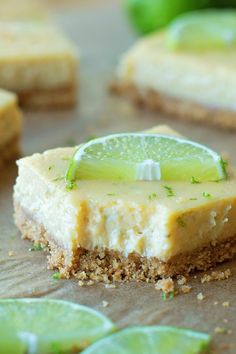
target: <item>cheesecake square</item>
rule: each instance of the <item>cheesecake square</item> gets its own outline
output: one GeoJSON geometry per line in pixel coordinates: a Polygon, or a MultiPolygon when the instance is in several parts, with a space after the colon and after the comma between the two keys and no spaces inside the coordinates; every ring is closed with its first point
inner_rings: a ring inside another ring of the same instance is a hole
{"type": "Polygon", "coordinates": [[[18,158],[20,154],[20,139],[22,127],[22,117],[21,112],[18,106],[17,100],[17,96],[14,94],[4,90],[0,90],[0,167],[6,162],[18,158]]]}
{"type": "Polygon", "coordinates": [[[114,92],[128,97],[139,106],[144,106],[154,111],[163,113],[174,118],[214,125],[228,129],[236,129],[236,73],[235,69],[236,49],[224,50],[212,50],[198,51],[176,50],[171,49],[167,44],[167,37],[168,35],[166,31],[155,33],[137,41],[121,58],[117,72],[116,81],[113,86],[114,92]]]}
{"type": "Polygon", "coordinates": [[[71,106],[75,104],[76,100],[77,73],[77,56],[75,46],[55,27],[45,22],[15,21],[1,21],[0,26],[0,87],[10,90],[17,93],[21,105],[34,108],[57,108],[71,106]]]}
{"type": "MultiPolygon", "coordinates": [[[[226,181],[197,183],[185,182],[141,181],[132,182],[93,180],[77,180],[73,189],[67,190],[64,177],[70,160],[76,148],[58,148],[18,160],[19,173],[14,190],[15,221],[24,238],[47,245],[49,249],[49,266],[60,270],[61,274],[66,277],[73,275],[80,279],[89,279],[108,282],[113,281],[141,280],[154,283],[159,277],[172,276],[188,273],[196,269],[205,270],[224,260],[231,259],[236,253],[236,178],[234,172],[226,181]]],[[[172,130],[165,128],[165,134],[175,134],[172,130]]]]}

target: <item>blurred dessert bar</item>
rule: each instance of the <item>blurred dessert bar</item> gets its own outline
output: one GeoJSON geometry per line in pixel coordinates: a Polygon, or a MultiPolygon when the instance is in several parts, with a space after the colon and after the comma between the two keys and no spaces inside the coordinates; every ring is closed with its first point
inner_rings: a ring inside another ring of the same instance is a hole
{"type": "Polygon", "coordinates": [[[77,58],[75,46],[55,27],[44,22],[16,21],[2,21],[0,24],[0,87],[16,92],[18,95],[20,104],[28,107],[37,108],[58,108],[70,106],[74,104],[76,99],[76,94],[77,58]]]}
{"type": "Polygon", "coordinates": [[[167,32],[159,32],[146,37],[138,41],[123,57],[119,66],[117,79],[113,88],[116,93],[128,96],[137,104],[166,114],[177,118],[211,124],[230,129],[236,129],[236,51],[228,48],[224,50],[220,49],[192,50],[174,50],[168,46],[167,39],[167,32]]]}
{"type": "Polygon", "coordinates": [[[39,0],[4,0],[0,0],[0,21],[29,20],[40,21],[44,20],[44,21],[49,19],[49,12],[45,5],[39,0]]]}
{"type": "Polygon", "coordinates": [[[15,94],[2,90],[0,90],[0,151],[0,166],[5,162],[12,160],[20,156],[20,146],[19,141],[20,143],[21,127],[21,113],[18,107],[17,102],[17,98],[15,94]]]}

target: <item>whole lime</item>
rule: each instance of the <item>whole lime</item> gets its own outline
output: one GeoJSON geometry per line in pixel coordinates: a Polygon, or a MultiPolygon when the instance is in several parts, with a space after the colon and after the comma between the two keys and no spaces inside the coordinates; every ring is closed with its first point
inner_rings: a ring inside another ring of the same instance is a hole
{"type": "Polygon", "coordinates": [[[124,6],[127,13],[132,23],[139,33],[148,33],[166,26],[168,23],[178,15],[182,13],[194,10],[199,9],[205,8],[213,6],[216,1],[212,0],[123,0],[124,6]]]}

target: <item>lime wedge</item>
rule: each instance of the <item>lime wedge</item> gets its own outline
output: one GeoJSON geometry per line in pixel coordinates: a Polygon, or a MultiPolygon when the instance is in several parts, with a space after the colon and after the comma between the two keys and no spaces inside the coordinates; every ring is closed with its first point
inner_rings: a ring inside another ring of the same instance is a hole
{"type": "Polygon", "coordinates": [[[174,49],[199,50],[218,49],[218,50],[230,48],[236,48],[236,10],[218,10],[206,10],[198,11],[182,15],[172,22],[167,31],[167,44],[174,49]]]}
{"type": "Polygon", "coordinates": [[[45,354],[69,352],[76,349],[79,350],[83,349],[98,339],[111,332],[115,329],[113,323],[103,315],[92,309],[77,304],[64,301],[45,299],[9,299],[0,301],[0,333],[4,333],[4,342],[0,340],[0,353],[36,353],[45,354]],[[4,352],[5,347],[9,349],[4,352]]]}
{"type": "Polygon", "coordinates": [[[110,135],[105,137],[92,140],[78,148],[71,160],[66,175],[66,180],[68,185],[72,183],[77,179],[116,180],[130,181],[143,180],[190,181],[193,176],[200,181],[212,181],[226,179],[226,173],[224,165],[221,158],[217,153],[206,147],[197,143],[178,137],[157,134],[139,133],[126,133],[122,134],[110,135]]]}
{"type": "Polygon", "coordinates": [[[0,327],[1,332],[0,347],[0,353],[13,354],[23,354],[27,353],[27,347],[25,343],[18,337],[16,333],[12,333],[12,331],[11,327],[7,326],[4,327],[6,328],[2,328],[3,326],[2,324],[0,327]]]}
{"type": "Polygon", "coordinates": [[[145,353],[154,354],[196,354],[201,353],[208,348],[211,337],[207,334],[197,332],[190,330],[173,327],[161,326],[149,326],[144,327],[138,327],[128,328],[98,341],[86,349],[82,354],[141,354],[145,353]]]}

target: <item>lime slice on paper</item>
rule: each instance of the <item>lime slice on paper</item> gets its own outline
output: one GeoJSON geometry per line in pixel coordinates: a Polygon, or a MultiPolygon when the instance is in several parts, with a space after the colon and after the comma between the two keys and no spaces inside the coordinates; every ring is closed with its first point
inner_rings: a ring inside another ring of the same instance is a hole
{"type": "Polygon", "coordinates": [[[83,349],[95,341],[111,332],[115,329],[113,323],[103,315],[96,311],[84,306],[69,302],[49,299],[9,299],[5,300],[0,300],[0,333],[4,333],[4,341],[0,341],[0,353],[18,354],[27,352],[32,354],[35,353],[45,354],[71,352],[76,349],[79,350],[83,349]],[[11,347],[11,350],[5,351],[2,349],[11,347]],[[15,351],[13,344],[15,340],[15,351]],[[25,347],[26,351],[21,349],[25,347]]]}
{"type": "Polygon", "coordinates": [[[207,334],[197,332],[190,330],[173,327],[161,326],[147,326],[145,327],[138,327],[128,328],[98,341],[86,349],[83,354],[140,354],[146,353],[151,354],[196,354],[201,353],[208,348],[211,337],[207,334]]]}
{"type": "Polygon", "coordinates": [[[26,354],[27,352],[27,347],[25,343],[18,337],[16,333],[12,333],[12,328],[7,325],[1,324],[0,328],[1,332],[0,345],[0,353],[13,354],[26,354]]]}
{"type": "Polygon", "coordinates": [[[197,11],[179,16],[177,19],[172,22],[167,31],[167,44],[171,47],[176,49],[197,50],[219,49],[236,48],[236,10],[213,10],[207,10],[197,11]]]}
{"type": "Polygon", "coordinates": [[[71,160],[66,175],[66,180],[69,185],[77,179],[116,180],[130,181],[139,180],[143,180],[190,181],[193,176],[200,181],[213,181],[227,178],[224,164],[221,158],[217,153],[206,147],[197,143],[178,137],[164,135],[143,133],[125,133],[112,135],[92,140],[78,148],[71,160]]]}

